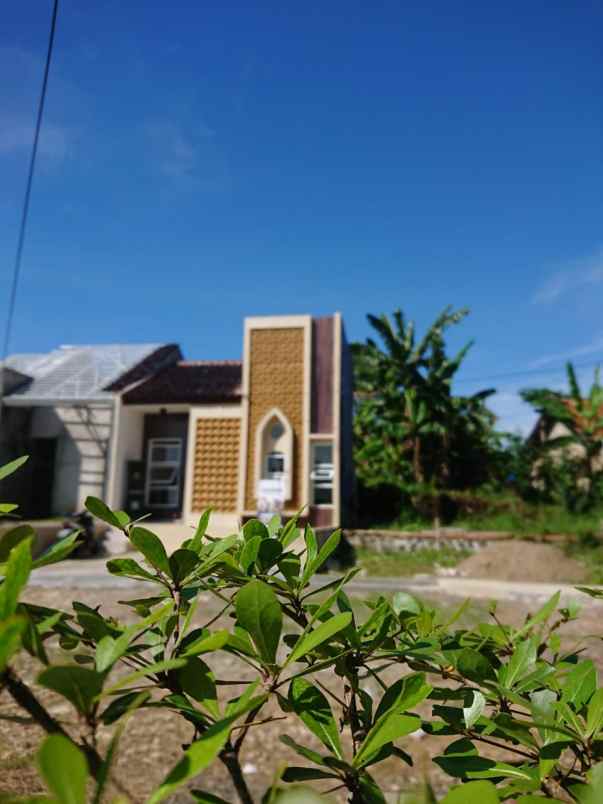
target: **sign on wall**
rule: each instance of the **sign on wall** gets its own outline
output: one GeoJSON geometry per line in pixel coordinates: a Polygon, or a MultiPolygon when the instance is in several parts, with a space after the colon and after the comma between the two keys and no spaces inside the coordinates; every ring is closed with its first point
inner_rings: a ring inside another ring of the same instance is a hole
{"type": "Polygon", "coordinates": [[[262,479],[258,482],[257,489],[258,511],[258,519],[266,524],[276,515],[281,516],[284,507],[285,497],[285,484],[283,478],[274,478],[270,479],[262,479]]]}

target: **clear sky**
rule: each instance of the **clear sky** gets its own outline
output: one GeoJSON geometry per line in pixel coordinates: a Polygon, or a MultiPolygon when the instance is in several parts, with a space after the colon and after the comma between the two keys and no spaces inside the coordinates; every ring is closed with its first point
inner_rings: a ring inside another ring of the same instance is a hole
{"type": "MultiPolygon", "coordinates": [[[[456,389],[468,392],[492,384],[501,391],[493,403],[504,427],[529,427],[530,415],[517,401],[518,386],[561,382],[559,370],[567,356],[589,366],[603,357],[603,5],[593,2],[422,3],[345,1],[210,3],[62,0],[11,351],[43,351],[62,343],[178,341],[189,358],[240,357],[243,315],[342,311],[352,340],[368,335],[365,314],[401,309],[423,327],[447,304],[470,307],[473,313],[452,339],[456,347],[471,336],[477,340],[456,389]]],[[[0,298],[6,304],[51,9],[51,0],[22,0],[4,7],[0,38],[0,298]]]]}

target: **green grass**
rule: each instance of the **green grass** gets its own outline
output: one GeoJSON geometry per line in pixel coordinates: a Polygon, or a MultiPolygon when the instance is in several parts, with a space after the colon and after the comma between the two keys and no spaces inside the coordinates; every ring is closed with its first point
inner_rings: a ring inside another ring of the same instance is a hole
{"type": "Polygon", "coordinates": [[[566,544],[564,549],[568,556],[583,563],[587,567],[589,574],[588,583],[600,585],[603,584],[603,544],[593,539],[582,539],[566,544]]]}
{"type": "Polygon", "coordinates": [[[603,511],[596,511],[583,514],[570,513],[559,506],[526,506],[521,510],[478,515],[457,519],[454,526],[476,530],[509,531],[520,536],[525,536],[535,534],[552,534],[573,535],[583,538],[597,534],[601,529],[603,511]]]}
{"type": "MultiPolygon", "coordinates": [[[[492,510],[459,517],[447,525],[453,527],[476,531],[495,531],[510,532],[521,537],[537,535],[557,534],[575,536],[583,539],[595,536],[603,530],[603,509],[592,511],[582,514],[571,513],[559,506],[549,505],[533,505],[502,494],[500,498],[492,497],[492,510]]],[[[433,523],[419,517],[411,511],[404,511],[396,520],[384,524],[376,523],[371,527],[375,529],[401,530],[414,532],[433,529],[433,523]]]]}
{"type": "Polygon", "coordinates": [[[389,577],[408,576],[423,573],[433,574],[438,567],[454,567],[471,553],[466,550],[457,550],[444,546],[440,548],[425,547],[412,551],[395,551],[381,553],[363,548],[357,550],[357,564],[363,568],[368,575],[389,577]]]}

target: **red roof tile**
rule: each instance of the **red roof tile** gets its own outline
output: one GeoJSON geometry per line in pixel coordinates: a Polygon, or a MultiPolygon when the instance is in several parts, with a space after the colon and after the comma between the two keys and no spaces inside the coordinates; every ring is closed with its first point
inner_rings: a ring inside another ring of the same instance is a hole
{"type": "Polygon", "coordinates": [[[123,401],[127,404],[156,404],[237,402],[241,396],[242,363],[238,361],[182,361],[168,367],[123,393],[123,401]]]}

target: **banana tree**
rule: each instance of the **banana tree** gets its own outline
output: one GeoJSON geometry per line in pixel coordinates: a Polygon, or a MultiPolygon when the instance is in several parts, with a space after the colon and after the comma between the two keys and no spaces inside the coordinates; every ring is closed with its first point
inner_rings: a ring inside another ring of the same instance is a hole
{"type": "Polygon", "coordinates": [[[568,464],[579,469],[576,474],[577,492],[581,485],[585,493],[583,502],[590,504],[594,503],[597,483],[602,471],[601,465],[603,445],[603,386],[601,386],[599,368],[595,370],[594,379],[588,394],[582,393],[573,365],[568,362],[566,368],[569,394],[544,388],[524,389],[521,393],[521,397],[535,408],[540,416],[543,429],[551,433],[556,425],[560,425],[561,434],[545,439],[540,446],[542,454],[557,452],[565,459],[568,464]]]}
{"type": "Polygon", "coordinates": [[[400,309],[394,312],[391,321],[387,315],[368,316],[368,321],[379,337],[381,344],[370,338],[363,344],[354,344],[356,404],[355,436],[357,469],[360,477],[369,485],[392,484],[418,497],[430,497],[436,501],[434,515],[438,519],[440,491],[451,484],[451,458],[462,445],[469,429],[477,432],[474,421],[479,411],[483,419],[484,401],[493,391],[482,391],[472,397],[455,397],[452,393],[452,382],[472,345],[468,342],[453,358],[447,355],[444,333],[447,328],[462,321],[469,312],[465,309],[455,311],[448,306],[436,319],[421,339],[417,341],[415,323],[406,320],[400,309]]]}

